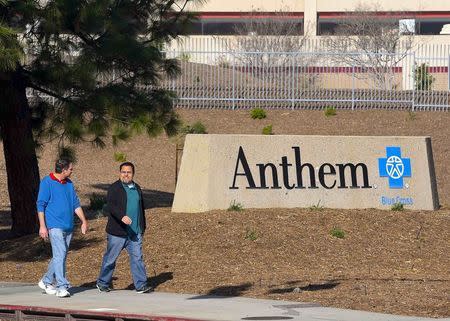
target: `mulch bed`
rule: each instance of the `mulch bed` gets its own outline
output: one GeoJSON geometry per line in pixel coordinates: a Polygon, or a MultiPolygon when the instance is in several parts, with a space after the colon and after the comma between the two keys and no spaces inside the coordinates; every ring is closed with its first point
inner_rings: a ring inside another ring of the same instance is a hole
{"type": "MultiPolygon", "coordinates": [[[[89,145],[77,146],[78,158],[73,177],[83,204],[86,208],[93,193],[104,195],[107,187],[116,177],[118,163],[114,161],[113,155],[116,150],[125,153],[128,160],[135,162],[137,170],[136,179],[145,190],[148,208],[146,212],[149,227],[144,244],[144,256],[151,281],[159,291],[242,296],[312,302],[328,306],[409,315],[436,317],[450,317],[450,196],[449,167],[450,145],[450,113],[426,112],[411,114],[407,112],[374,110],[352,112],[338,110],[337,116],[327,117],[320,111],[270,110],[265,120],[252,120],[246,111],[214,110],[180,110],[181,117],[188,123],[200,120],[205,124],[209,133],[234,133],[259,134],[264,126],[272,123],[275,134],[368,135],[400,135],[431,136],[432,140],[441,209],[433,212],[421,211],[343,210],[321,209],[246,209],[241,212],[217,211],[196,214],[170,213],[170,205],[173,198],[175,169],[175,141],[164,137],[150,139],[141,136],[121,145],[96,151],[89,145]],[[341,239],[330,235],[332,229],[341,229],[346,236],[341,239]]],[[[50,256],[50,246],[35,235],[0,241],[0,281],[37,282],[45,270],[50,256]]],[[[68,277],[74,286],[93,286],[99,270],[105,245],[104,227],[107,220],[88,210],[90,218],[90,233],[83,237],[77,230],[68,259],[68,277]]],[[[132,288],[127,256],[124,252],[119,259],[114,281],[115,289],[132,288]]],[[[10,224],[5,172],[0,175],[0,230],[6,231],[10,224]]],[[[51,169],[56,150],[55,146],[49,145],[40,154],[41,175],[47,174],[51,169]]],[[[4,159],[0,155],[0,168],[4,168],[4,159]]]]}

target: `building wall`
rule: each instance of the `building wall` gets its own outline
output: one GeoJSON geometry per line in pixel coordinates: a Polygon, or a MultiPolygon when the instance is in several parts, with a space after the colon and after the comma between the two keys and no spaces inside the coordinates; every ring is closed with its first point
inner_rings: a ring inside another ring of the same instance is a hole
{"type": "Polygon", "coordinates": [[[247,12],[256,9],[260,9],[269,12],[279,10],[283,7],[289,8],[293,11],[305,12],[305,7],[317,7],[317,12],[343,12],[351,10],[356,7],[361,3],[374,5],[381,11],[450,11],[450,0],[410,0],[404,1],[394,0],[378,0],[374,1],[370,0],[366,1],[356,0],[341,0],[337,1],[323,0],[284,0],[282,5],[280,1],[268,0],[210,0],[205,4],[198,7],[190,7],[190,10],[202,12],[247,12]]]}
{"type": "Polygon", "coordinates": [[[343,12],[350,11],[360,4],[366,4],[372,7],[375,6],[380,11],[450,11],[450,1],[446,0],[410,0],[406,1],[380,0],[373,1],[371,0],[367,1],[355,0],[341,0],[337,1],[323,0],[304,0],[309,1],[317,2],[317,10],[320,12],[343,12]]]}
{"type": "Polygon", "coordinates": [[[341,0],[337,1],[323,0],[286,0],[282,2],[270,0],[210,0],[201,6],[190,6],[188,10],[199,12],[201,16],[205,17],[209,14],[217,15],[222,13],[222,17],[235,17],[242,13],[251,12],[255,10],[268,13],[287,9],[292,12],[303,14],[304,31],[310,36],[314,36],[318,34],[318,18],[324,17],[328,14],[334,15],[345,12],[351,11],[361,5],[367,5],[368,8],[377,8],[377,11],[411,12],[418,13],[425,13],[427,19],[438,20],[445,16],[443,22],[437,27],[438,31],[424,31],[424,34],[438,34],[445,21],[450,21],[450,0],[410,0],[406,1],[380,0],[341,0]]]}

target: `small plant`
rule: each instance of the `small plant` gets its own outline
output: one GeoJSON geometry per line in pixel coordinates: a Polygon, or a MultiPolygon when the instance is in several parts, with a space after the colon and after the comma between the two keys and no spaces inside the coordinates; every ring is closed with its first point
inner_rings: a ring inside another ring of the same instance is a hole
{"type": "Polygon", "coordinates": [[[321,205],[320,204],[320,200],[316,203],[318,204],[315,204],[309,207],[310,210],[318,211],[323,210],[324,207],[321,205]]]}
{"type": "Polygon", "coordinates": [[[272,126],[273,125],[269,125],[265,126],[262,130],[262,134],[265,135],[273,135],[272,126]]]}
{"type": "Polygon", "coordinates": [[[341,239],[345,238],[345,233],[342,229],[335,227],[330,231],[330,234],[334,237],[341,239]]]}
{"type": "Polygon", "coordinates": [[[191,58],[191,56],[187,53],[183,53],[185,52],[181,53],[179,57],[178,56],[179,60],[180,60],[184,62],[189,62],[191,58]]]}
{"type": "Polygon", "coordinates": [[[433,83],[435,79],[431,74],[428,65],[425,63],[420,64],[422,65],[416,66],[415,71],[415,84],[416,90],[430,90],[433,83]]]}
{"type": "Polygon", "coordinates": [[[120,152],[115,152],[114,155],[114,160],[118,162],[126,162],[126,155],[124,153],[120,152]]]}
{"type": "Polygon", "coordinates": [[[256,231],[255,230],[247,229],[246,232],[245,239],[252,241],[254,241],[258,239],[258,235],[256,231]]]}
{"type": "Polygon", "coordinates": [[[324,112],[324,113],[326,117],[334,116],[338,113],[336,113],[336,108],[331,106],[327,106],[324,112]]]}
{"type": "Polygon", "coordinates": [[[89,200],[90,202],[89,209],[93,210],[94,211],[101,211],[106,203],[106,201],[104,197],[100,195],[93,193],[89,200]]]}
{"type": "Polygon", "coordinates": [[[412,121],[416,119],[416,113],[414,113],[414,112],[410,110],[409,112],[408,110],[408,118],[411,122],[412,121]]]}
{"type": "Polygon", "coordinates": [[[255,108],[253,109],[252,109],[250,114],[253,120],[254,119],[263,119],[267,117],[265,110],[261,108],[255,108]]]}
{"type": "Polygon", "coordinates": [[[398,203],[394,203],[391,207],[391,210],[394,211],[402,211],[404,210],[404,206],[403,203],[397,202],[398,203]]]}
{"type": "Polygon", "coordinates": [[[191,125],[186,125],[182,130],[183,133],[186,134],[207,134],[207,131],[205,126],[202,122],[198,121],[191,125]]]}
{"type": "Polygon", "coordinates": [[[230,205],[228,209],[228,211],[243,211],[243,207],[241,203],[236,203],[234,199],[233,201],[230,205]]]}

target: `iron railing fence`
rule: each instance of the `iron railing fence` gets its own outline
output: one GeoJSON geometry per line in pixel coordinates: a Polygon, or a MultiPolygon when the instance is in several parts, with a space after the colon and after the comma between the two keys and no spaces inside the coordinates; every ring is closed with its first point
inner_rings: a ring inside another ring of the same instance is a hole
{"type": "Polygon", "coordinates": [[[177,93],[179,107],[198,108],[251,108],[255,107],[270,108],[315,109],[329,106],[351,109],[382,108],[420,110],[450,110],[449,91],[449,57],[417,57],[415,53],[349,53],[315,52],[199,51],[173,51],[166,51],[167,56],[179,60],[182,72],[178,78],[163,81],[162,86],[177,93]]]}
{"type": "MultiPolygon", "coordinates": [[[[207,50],[186,50],[180,47],[173,49],[168,48],[164,51],[167,57],[179,60],[182,73],[175,79],[162,78],[160,85],[164,88],[174,91],[177,96],[177,108],[270,108],[315,109],[329,106],[348,109],[368,109],[372,108],[450,111],[450,46],[430,46],[403,53],[382,53],[332,52],[316,46],[316,51],[239,51],[230,48],[210,45],[207,50]]],[[[107,75],[99,75],[99,82],[103,84],[115,79],[116,75],[113,71],[107,75]]],[[[27,93],[30,100],[38,99],[35,92],[30,89],[27,93]]],[[[40,95],[39,99],[45,99],[55,103],[54,98],[40,95]]]]}

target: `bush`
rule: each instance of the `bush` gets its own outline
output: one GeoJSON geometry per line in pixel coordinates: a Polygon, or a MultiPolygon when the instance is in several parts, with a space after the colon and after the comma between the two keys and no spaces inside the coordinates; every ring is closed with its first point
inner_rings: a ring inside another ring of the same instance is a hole
{"type": "Polygon", "coordinates": [[[247,229],[245,239],[249,240],[254,241],[258,239],[258,235],[256,231],[255,230],[247,229]]]}
{"type": "Polygon", "coordinates": [[[202,122],[198,121],[191,125],[187,125],[182,129],[182,133],[187,134],[207,134],[207,131],[205,126],[202,122]]]}
{"type": "Polygon", "coordinates": [[[252,119],[263,119],[267,117],[265,110],[261,108],[255,108],[253,109],[252,109],[250,114],[251,114],[252,119]]]}
{"type": "Polygon", "coordinates": [[[435,79],[431,74],[429,71],[428,66],[426,63],[422,63],[422,64],[416,67],[415,70],[415,84],[416,90],[430,90],[433,83],[435,79]]]}
{"type": "Polygon", "coordinates": [[[330,234],[334,237],[341,239],[345,238],[345,233],[342,229],[335,227],[330,231],[330,234]]]}
{"type": "Polygon", "coordinates": [[[394,211],[403,211],[404,209],[404,205],[401,203],[395,203],[391,206],[391,210],[394,211]]]}
{"type": "Polygon", "coordinates": [[[324,209],[324,208],[321,204],[320,206],[320,201],[319,199],[318,203],[310,206],[309,209],[315,211],[320,211],[324,209]]]}
{"type": "Polygon", "coordinates": [[[237,204],[234,200],[230,205],[228,209],[228,211],[243,211],[243,207],[242,204],[238,203],[237,204]]]}
{"type": "Polygon", "coordinates": [[[326,106],[325,113],[324,111],[326,117],[334,116],[338,113],[336,113],[336,108],[334,107],[328,106],[327,108],[326,106]]]}
{"type": "Polygon", "coordinates": [[[120,152],[115,152],[114,155],[114,160],[118,162],[126,162],[126,155],[124,153],[120,152]]]}
{"type": "Polygon", "coordinates": [[[104,205],[106,204],[106,200],[103,196],[93,193],[89,200],[90,202],[89,209],[93,210],[94,211],[98,211],[102,210],[104,205]]]}
{"type": "Polygon", "coordinates": [[[264,127],[262,131],[262,134],[265,135],[273,135],[272,126],[273,125],[268,125],[264,127]]]}

